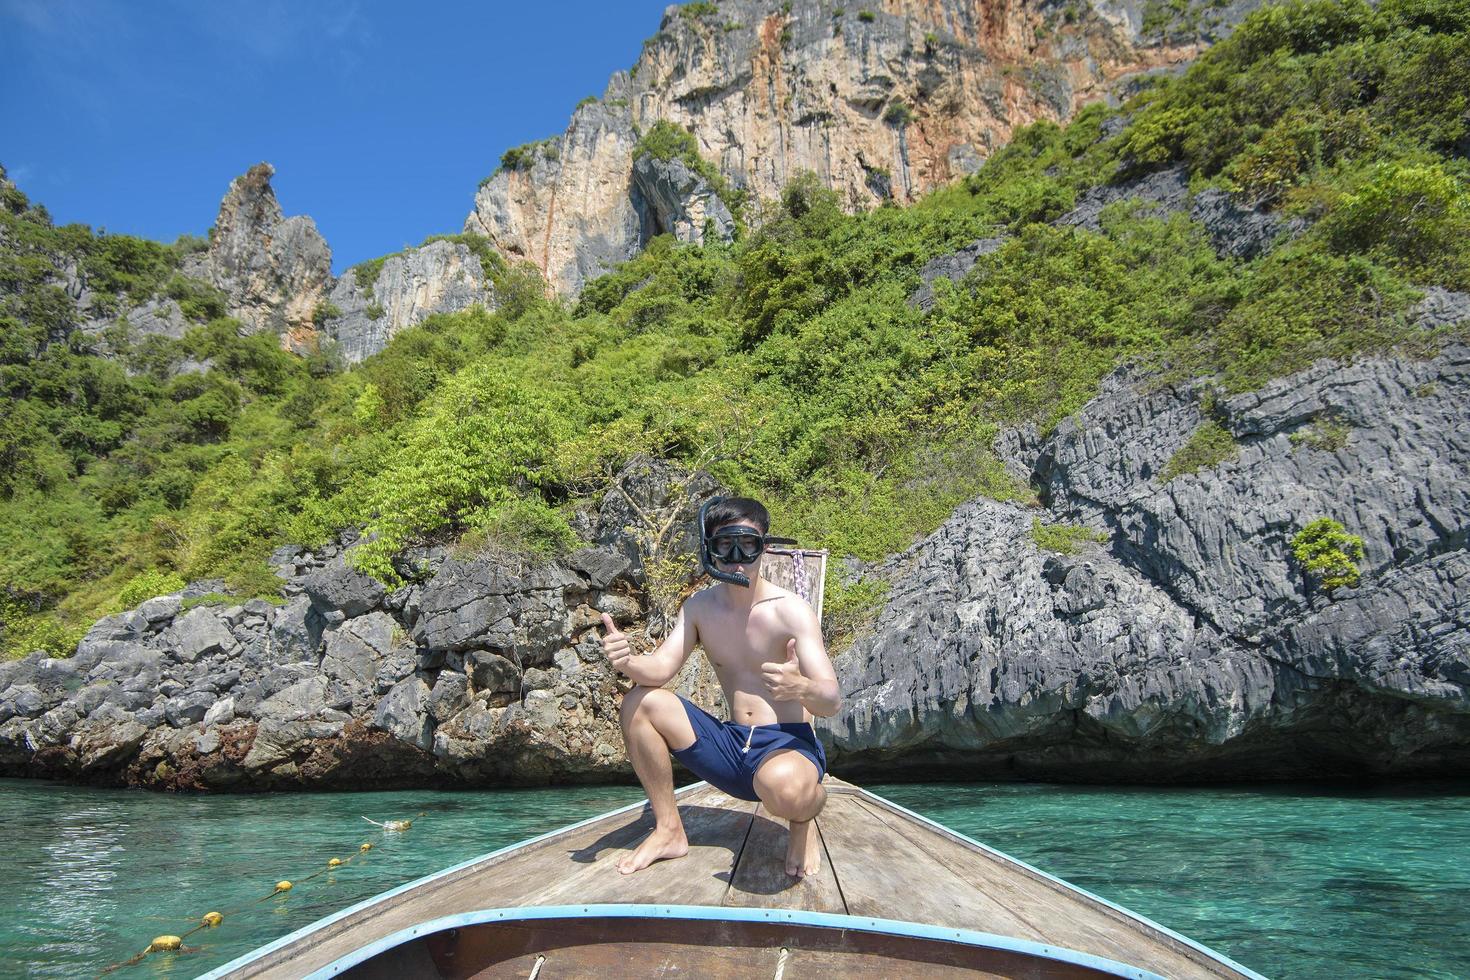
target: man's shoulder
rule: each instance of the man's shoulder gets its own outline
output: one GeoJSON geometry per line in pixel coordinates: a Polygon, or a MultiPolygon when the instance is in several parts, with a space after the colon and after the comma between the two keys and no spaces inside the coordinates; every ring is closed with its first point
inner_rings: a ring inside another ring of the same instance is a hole
{"type": "Polygon", "coordinates": [[[773,612],[784,620],[797,620],[816,616],[810,605],[799,593],[768,581],[771,592],[768,602],[773,612]]]}

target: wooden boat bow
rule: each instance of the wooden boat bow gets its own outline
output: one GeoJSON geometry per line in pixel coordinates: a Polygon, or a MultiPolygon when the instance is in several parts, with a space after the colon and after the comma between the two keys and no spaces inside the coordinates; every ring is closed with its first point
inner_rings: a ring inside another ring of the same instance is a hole
{"type": "Polygon", "coordinates": [[[795,881],[784,872],[785,823],[701,783],[679,790],[678,799],[690,846],[689,855],[624,877],[614,865],[653,827],[645,804],[632,805],[445,870],[346,909],[211,972],[205,979],[272,977],[521,977],[699,975],[703,977],[920,976],[1254,978],[1258,975],[1195,942],[841,780],[828,778],[828,803],[817,821],[823,866],[817,875],[795,881]]]}

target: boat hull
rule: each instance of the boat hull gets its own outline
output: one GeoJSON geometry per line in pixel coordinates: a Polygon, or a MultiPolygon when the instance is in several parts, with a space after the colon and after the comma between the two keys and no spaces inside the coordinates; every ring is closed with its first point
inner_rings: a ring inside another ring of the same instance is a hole
{"type": "Polygon", "coordinates": [[[313,977],[342,977],[354,980],[391,980],[411,976],[458,980],[502,978],[697,976],[704,980],[720,978],[830,976],[884,978],[1049,978],[1075,980],[1118,977],[1158,980],[1156,974],[1087,954],[993,935],[895,921],[791,911],[710,909],[698,907],[597,905],[485,911],[451,917],[399,933],[318,970],[313,977]]]}

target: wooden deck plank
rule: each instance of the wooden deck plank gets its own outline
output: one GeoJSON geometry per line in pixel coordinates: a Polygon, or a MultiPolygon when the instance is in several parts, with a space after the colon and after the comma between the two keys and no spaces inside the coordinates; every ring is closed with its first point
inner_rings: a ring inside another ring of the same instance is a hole
{"type": "Polygon", "coordinates": [[[944,925],[1033,940],[1044,940],[1043,930],[1020,917],[991,896],[977,890],[934,857],[904,837],[893,836],[875,816],[859,805],[859,798],[851,795],[832,795],[818,820],[837,882],[850,914],[944,925]]]}
{"type": "Polygon", "coordinates": [[[651,814],[646,813],[633,825],[637,830],[630,839],[620,834],[619,843],[577,858],[577,852],[571,852],[574,861],[591,860],[568,867],[564,855],[550,855],[533,871],[541,885],[518,896],[514,905],[550,905],[584,903],[606,903],[720,905],[726,893],[737,861],[749,833],[757,804],[720,796],[678,807],[691,846],[688,855],[678,860],[658,862],[630,876],[619,873],[615,865],[653,829],[651,814]]]}
{"type": "Polygon", "coordinates": [[[831,860],[819,836],[818,845],[823,848],[821,869],[816,875],[798,880],[785,873],[785,856],[789,833],[786,821],[770,816],[763,807],[757,809],[748,840],[737,865],[723,904],[730,906],[799,909],[844,914],[848,911],[832,872],[831,860]]]}
{"type": "Polygon", "coordinates": [[[1127,914],[1103,906],[1068,888],[995,855],[916,822],[867,794],[854,801],[883,824],[882,836],[907,840],[969,883],[976,893],[993,896],[1019,917],[1044,929],[1046,942],[1139,966],[1172,978],[1209,977],[1235,977],[1239,975],[1127,914]]]}

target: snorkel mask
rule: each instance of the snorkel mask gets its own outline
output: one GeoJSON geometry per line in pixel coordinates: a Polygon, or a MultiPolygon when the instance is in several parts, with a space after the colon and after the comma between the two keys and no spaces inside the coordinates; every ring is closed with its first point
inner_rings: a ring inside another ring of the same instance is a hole
{"type": "Polygon", "coordinates": [[[745,574],[721,571],[717,566],[717,562],[729,565],[753,563],[771,544],[797,544],[794,539],[767,536],[752,528],[737,525],[720,528],[716,534],[710,535],[707,530],[706,517],[709,508],[724,499],[716,497],[701,506],[698,516],[700,535],[700,557],[703,568],[713,579],[746,588],[752,584],[745,574]]]}

